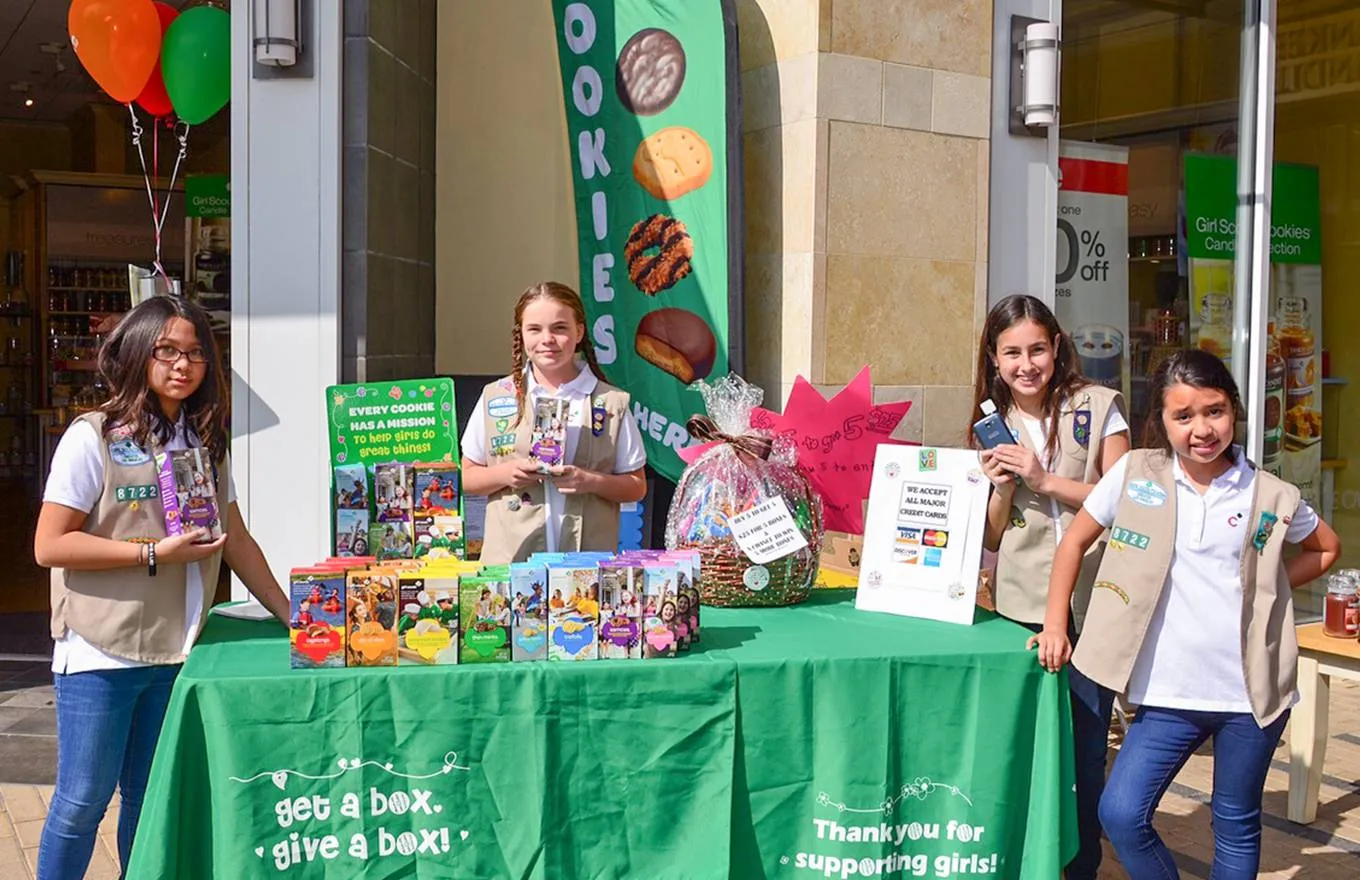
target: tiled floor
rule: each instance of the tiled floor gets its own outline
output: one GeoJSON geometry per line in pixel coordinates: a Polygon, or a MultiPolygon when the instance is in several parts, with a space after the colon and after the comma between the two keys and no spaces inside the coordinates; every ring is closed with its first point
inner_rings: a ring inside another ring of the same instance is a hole
{"type": "MultiPolygon", "coordinates": [[[[1298,826],[1286,820],[1288,746],[1280,745],[1267,784],[1262,878],[1313,880],[1354,880],[1360,876],[1360,684],[1334,680],[1332,686],[1329,741],[1317,820],[1310,826],[1298,826]]],[[[55,764],[55,719],[49,674],[44,664],[0,663],[0,879],[32,880],[38,837],[50,798],[55,764]]],[[[1194,756],[1178,777],[1160,806],[1157,823],[1161,834],[1174,851],[1184,879],[1207,879],[1212,855],[1208,800],[1212,775],[1212,759],[1207,753],[1194,756]]],[[[117,799],[102,823],[95,856],[86,878],[117,878],[116,838],[117,799]]],[[[1107,845],[1107,857],[1101,880],[1126,879],[1107,845]]]]}

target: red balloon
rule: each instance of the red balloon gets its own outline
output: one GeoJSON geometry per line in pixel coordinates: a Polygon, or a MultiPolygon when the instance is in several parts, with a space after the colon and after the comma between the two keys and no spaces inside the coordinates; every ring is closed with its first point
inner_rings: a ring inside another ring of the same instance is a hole
{"type": "MultiPolygon", "coordinates": [[[[153,116],[159,118],[173,113],[173,105],[168,95],[164,81],[159,58],[156,65],[144,89],[136,99],[136,103],[153,116]]],[[[165,3],[158,0],[154,4],[160,22],[162,38],[172,22],[178,17],[179,11],[165,3]]]]}

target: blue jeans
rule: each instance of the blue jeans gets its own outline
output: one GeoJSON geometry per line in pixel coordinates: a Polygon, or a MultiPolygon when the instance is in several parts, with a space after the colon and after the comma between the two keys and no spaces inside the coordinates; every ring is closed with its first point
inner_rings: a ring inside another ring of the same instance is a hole
{"type": "Polygon", "coordinates": [[[1133,880],[1160,880],[1180,877],[1170,852],[1151,825],[1159,801],[1191,754],[1208,739],[1213,739],[1213,787],[1211,806],[1215,850],[1210,880],[1251,880],[1256,877],[1260,860],[1262,801],[1267,771],[1290,712],[1286,712],[1263,730],[1249,713],[1211,712],[1145,707],[1139,711],[1126,736],[1100,804],[1100,818],[1122,865],[1133,880]]]}
{"type": "MultiPolygon", "coordinates": [[[[1078,852],[1064,869],[1065,880],[1096,880],[1103,855],[1101,839],[1102,831],[1098,810],[1104,788],[1110,722],[1115,696],[1114,692],[1090,680],[1069,664],[1067,668],[1072,712],[1079,841],[1078,852]]],[[[1037,634],[1042,630],[1042,625],[1013,621],[1037,634]]],[[[1073,627],[1069,624],[1069,638],[1074,647],[1078,638],[1073,627]]]]}
{"type": "Polygon", "coordinates": [[[146,788],[152,759],[179,665],[152,666],[54,675],[57,718],[58,760],[56,785],[39,844],[37,880],[78,880],[84,876],[94,848],[97,830],[117,785],[121,795],[117,840],[122,870],[126,870],[146,788]]]}

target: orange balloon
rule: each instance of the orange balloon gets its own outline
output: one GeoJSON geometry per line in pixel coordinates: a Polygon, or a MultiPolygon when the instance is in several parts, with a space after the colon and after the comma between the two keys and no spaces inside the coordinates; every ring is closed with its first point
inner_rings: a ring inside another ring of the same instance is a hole
{"type": "Polygon", "coordinates": [[[75,52],[86,69],[99,85],[119,103],[130,103],[140,95],[157,66],[162,38],[162,25],[152,0],[73,0],[68,14],[68,29],[75,52]]]}

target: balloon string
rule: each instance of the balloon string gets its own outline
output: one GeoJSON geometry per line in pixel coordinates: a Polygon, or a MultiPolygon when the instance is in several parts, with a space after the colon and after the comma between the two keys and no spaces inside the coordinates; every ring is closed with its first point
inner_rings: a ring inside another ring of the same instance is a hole
{"type": "MultiPolygon", "coordinates": [[[[158,120],[153,115],[152,132],[152,139],[153,155],[151,179],[153,199],[152,203],[153,213],[153,223],[160,215],[159,197],[156,192],[156,183],[159,178],[159,129],[158,120]]],[[[160,264],[161,247],[160,226],[157,222],[155,239],[156,251],[156,260],[155,267],[163,277],[165,274],[160,264]]],[[[167,192],[167,201],[170,196],[167,192]]]]}
{"type": "Polygon", "coordinates": [[[170,178],[167,185],[166,200],[156,223],[157,261],[156,268],[165,277],[164,269],[160,266],[160,250],[161,232],[166,221],[175,184],[183,161],[187,155],[187,144],[190,125],[181,121],[175,125],[175,136],[179,146],[170,178]]]}
{"type": "Polygon", "coordinates": [[[161,224],[159,220],[160,209],[154,190],[151,177],[148,171],[142,138],[144,131],[138,119],[132,104],[128,102],[127,106],[131,119],[132,142],[136,149],[141,167],[145,186],[152,213],[155,247],[154,268],[169,281],[161,265],[161,224]]]}
{"type": "MultiPolygon", "coordinates": [[[[132,104],[127,104],[131,118],[132,142],[136,148],[153,217],[155,252],[153,267],[158,274],[169,283],[169,277],[162,264],[162,237],[164,225],[168,217],[174,188],[182,164],[187,155],[187,143],[190,126],[182,121],[175,126],[175,136],[179,146],[171,176],[168,182],[164,204],[157,198],[152,181],[152,174],[148,171],[142,139],[144,132],[132,104]]],[[[159,164],[158,151],[158,141],[155,136],[153,122],[153,167],[157,177],[159,164]]]]}

